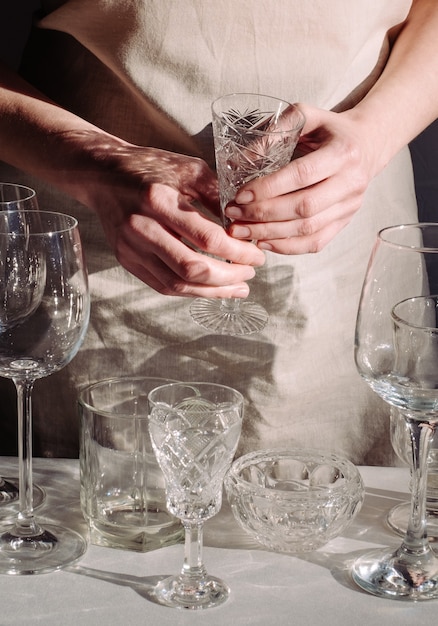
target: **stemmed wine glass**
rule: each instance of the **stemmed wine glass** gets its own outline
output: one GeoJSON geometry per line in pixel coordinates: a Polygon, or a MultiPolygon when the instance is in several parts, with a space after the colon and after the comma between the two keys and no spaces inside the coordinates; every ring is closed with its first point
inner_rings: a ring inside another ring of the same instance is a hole
{"type": "Polygon", "coordinates": [[[57,569],[79,558],[86,549],[86,542],[77,532],[51,524],[40,524],[34,516],[33,510],[31,434],[32,430],[31,397],[35,381],[61,369],[75,356],[83,340],[88,323],[90,306],[87,277],[77,222],[73,217],[51,211],[0,211],[0,375],[13,380],[17,391],[19,446],[19,512],[14,523],[4,528],[0,538],[0,573],[17,574],[33,574],[57,569]]]}
{"type": "MultiPolygon", "coordinates": [[[[228,228],[232,221],[224,215],[225,208],[235,197],[240,187],[254,179],[274,172],[290,162],[305,121],[304,116],[298,107],[278,98],[257,94],[238,93],[223,96],[212,103],[213,131],[220,200],[224,227],[228,228]]],[[[190,312],[193,320],[208,330],[221,334],[244,335],[262,331],[268,320],[268,313],[259,303],[236,298],[214,299],[197,298],[191,303],[190,312]]]]}
{"type": "MultiPolygon", "coordinates": [[[[0,182],[0,211],[29,210],[38,210],[37,194],[35,190],[24,185],[7,182],[0,182]]],[[[17,510],[17,505],[19,497],[18,478],[4,477],[0,477],[0,517],[5,518],[16,514],[17,510]]],[[[45,498],[45,493],[40,487],[34,484],[33,491],[34,508],[39,507],[43,502],[45,498]]]]}
{"type": "Polygon", "coordinates": [[[429,443],[438,422],[438,327],[436,315],[436,299],[430,295],[430,280],[438,269],[438,224],[413,224],[390,227],[382,230],[373,249],[365,278],[359,305],[355,341],[355,357],[358,371],[371,388],[392,406],[397,407],[404,419],[410,433],[412,465],[411,510],[407,529],[401,546],[393,551],[377,550],[359,557],[353,565],[352,575],[357,584],[370,593],[383,597],[406,600],[424,600],[438,597],[438,561],[428,541],[425,508],[429,443]]]}
{"type": "Polygon", "coordinates": [[[208,575],[202,560],[203,526],[204,521],[217,514],[221,508],[223,479],[232,462],[240,436],[243,413],[243,397],[238,391],[222,385],[203,383],[175,383],[158,387],[149,393],[149,426],[152,445],[166,482],[166,498],[168,511],[183,522],[185,533],[185,555],[181,574],[163,579],[155,588],[155,598],[157,602],[174,608],[203,609],[219,605],[228,598],[229,588],[222,580],[208,575]]]}

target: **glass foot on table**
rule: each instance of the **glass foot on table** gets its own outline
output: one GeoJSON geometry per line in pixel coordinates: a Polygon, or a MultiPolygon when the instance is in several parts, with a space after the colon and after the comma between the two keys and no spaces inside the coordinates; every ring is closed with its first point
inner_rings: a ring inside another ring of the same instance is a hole
{"type": "Polygon", "coordinates": [[[379,549],[370,552],[357,559],[353,565],[352,576],[357,585],[371,594],[389,599],[412,601],[420,601],[438,598],[438,560],[430,550],[427,555],[427,559],[423,554],[421,566],[415,558],[405,557],[401,548],[392,553],[386,553],[379,549]]]}
{"type": "Polygon", "coordinates": [[[215,577],[207,576],[200,581],[196,579],[191,582],[190,577],[176,576],[171,576],[159,582],[154,591],[154,600],[158,603],[172,608],[189,609],[193,610],[211,608],[219,605],[223,603],[228,599],[230,592],[229,587],[221,580],[215,577]]]}
{"type": "Polygon", "coordinates": [[[265,309],[259,303],[244,300],[238,301],[234,299],[212,299],[196,298],[192,303],[190,307],[190,313],[193,320],[202,327],[217,334],[232,335],[246,335],[260,332],[267,324],[269,317],[265,309]]]}
{"type": "Polygon", "coordinates": [[[87,548],[87,544],[84,538],[77,532],[57,525],[44,523],[40,533],[34,536],[26,536],[17,532],[15,524],[3,529],[3,533],[0,537],[0,574],[24,575],[45,573],[60,569],[73,563],[83,556],[87,548]]]}

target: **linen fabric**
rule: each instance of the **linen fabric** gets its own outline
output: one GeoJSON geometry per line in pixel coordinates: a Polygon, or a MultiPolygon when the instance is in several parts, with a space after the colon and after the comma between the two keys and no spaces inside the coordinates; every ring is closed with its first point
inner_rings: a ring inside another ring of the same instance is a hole
{"type": "MultiPolygon", "coordinates": [[[[361,208],[352,221],[323,251],[315,255],[285,256],[267,253],[267,262],[250,284],[252,298],[264,305],[271,317],[263,333],[244,337],[214,335],[197,326],[189,316],[190,299],[161,296],[120,268],[105,240],[97,217],[83,206],[16,171],[13,175],[36,186],[41,205],[77,215],[88,262],[92,300],[91,322],[84,345],[69,367],[37,384],[34,392],[35,453],[47,456],[76,456],[78,443],[77,388],[106,377],[133,374],[219,382],[238,388],[246,397],[246,409],[239,453],[265,447],[304,446],[334,450],[361,464],[390,464],[394,460],[389,438],[388,407],[370,391],[355,369],[353,354],[355,317],[364,273],[377,231],[388,224],[417,221],[417,211],[409,152],[406,148],[372,181],[361,208]]],[[[236,91],[258,92],[340,111],[359,101],[379,76],[389,54],[392,33],[405,18],[412,2],[405,0],[279,0],[273,1],[253,0],[92,0],[43,1],[44,13],[36,22],[23,63],[23,75],[62,105],[112,133],[140,145],[149,145],[200,156],[213,166],[210,102],[220,95],[236,91]]],[[[2,178],[12,171],[3,165],[2,178]]]]}

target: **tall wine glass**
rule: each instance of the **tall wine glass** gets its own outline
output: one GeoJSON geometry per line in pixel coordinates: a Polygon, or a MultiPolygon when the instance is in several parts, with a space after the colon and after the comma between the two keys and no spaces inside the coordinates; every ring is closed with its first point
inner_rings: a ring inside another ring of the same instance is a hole
{"type": "MultiPolygon", "coordinates": [[[[225,208],[234,198],[241,187],[253,179],[272,173],[289,163],[292,157],[305,121],[303,114],[298,107],[278,98],[257,94],[237,93],[221,97],[212,103],[213,130],[220,199],[224,227],[228,228],[232,221],[224,215],[225,208]]],[[[193,320],[205,328],[216,333],[234,335],[245,335],[262,331],[268,320],[268,313],[259,303],[235,298],[221,299],[209,299],[197,298],[191,303],[190,312],[193,320]]]]}
{"type": "Polygon", "coordinates": [[[230,466],[238,444],[243,414],[243,396],[234,389],[220,385],[205,383],[174,383],[159,387],[149,393],[149,426],[153,448],[166,481],[166,499],[169,512],[183,522],[185,533],[185,548],[184,563],[180,574],[165,579],[158,584],[154,591],[157,602],[176,608],[205,609],[222,603],[229,597],[229,587],[222,580],[208,575],[202,560],[203,524],[205,520],[217,514],[221,508],[223,479],[230,466]]]}
{"type": "Polygon", "coordinates": [[[0,211],[0,375],[13,380],[17,391],[19,446],[19,512],[14,523],[4,528],[0,538],[0,573],[27,574],[51,571],[79,558],[86,549],[86,543],[78,533],[52,524],[40,524],[34,516],[33,509],[31,436],[32,432],[31,397],[35,381],[61,369],[75,356],[84,338],[89,318],[89,296],[85,264],[76,219],[49,211],[0,211]]]}
{"type": "MultiPolygon", "coordinates": [[[[7,182],[0,182],[0,211],[25,210],[38,210],[37,194],[34,189],[23,185],[7,182]]],[[[0,477],[0,517],[5,518],[16,513],[19,496],[18,483],[18,477],[0,477]]],[[[34,507],[36,508],[41,505],[45,498],[44,490],[34,484],[34,507]]]]}
{"type": "Polygon", "coordinates": [[[353,564],[352,575],[358,585],[375,595],[404,600],[424,600],[438,597],[438,561],[428,541],[425,509],[429,442],[438,421],[438,339],[436,311],[430,304],[435,300],[430,297],[430,281],[438,270],[438,224],[414,224],[390,227],[381,231],[371,255],[359,304],[355,342],[355,357],[358,371],[372,389],[391,405],[399,409],[409,429],[411,444],[412,470],[411,509],[407,530],[401,546],[393,551],[377,550],[361,557],[353,564]]]}

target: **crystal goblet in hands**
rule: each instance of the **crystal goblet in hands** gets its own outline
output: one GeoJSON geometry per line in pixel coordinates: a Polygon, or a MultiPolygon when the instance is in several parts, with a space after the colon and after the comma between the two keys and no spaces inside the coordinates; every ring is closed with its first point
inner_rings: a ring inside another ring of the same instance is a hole
{"type": "Polygon", "coordinates": [[[374,551],[359,558],[353,565],[352,576],[359,586],[376,595],[390,598],[415,601],[438,598],[438,560],[431,547],[427,535],[426,505],[427,463],[430,442],[438,422],[438,347],[437,298],[430,295],[438,268],[438,224],[416,224],[390,227],[380,231],[370,259],[359,304],[355,342],[355,357],[358,371],[371,388],[389,404],[399,410],[409,431],[412,464],[411,499],[410,514],[406,532],[401,546],[394,550],[374,551]]]}
{"type": "MultiPolygon", "coordinates": [[[[66,366],[76,354],[83,340],[88,323],[90,304],[86,269],[76,219],[50,211],[0,211],[0,297],[2,304],[0,311],[0,375],[13,380],[17,391],[19,446],[19,511],[14,524],[4,528],[0,538],[0,573],[29,574],[51,571],[74,561],[84,553],[87,544],[77,532],[52,524],[40,524],[34,516],[32,480],[32,424],[31,397],[34,384],[37,379],[48,376],[66,366]]],[[[47,419],[57,419],[49,414],[47,419]]]]}
{"type": "MultiPolygon", "coordinates": [[[[224,227],[228,228],[231,222],[224,214],[225,208],[235,197],[241,187],[252,180],[272,173],[288,164],[292,157],[305,121],[304,116],[298,107],[278,98],[257,94],[238,93],[223,96],[212,103],[213,131],[220,200],[224,227]]],[[[190,310],[193,320],[210,331],[222,334],[239,335],[251,334],[262,330],[268,321],[268,313],[259,303],[235,298],[221,299],[208,299],[198,298],[193,301],[190,310]]]]}
{"type": "Polygon", "coordinates": [[[221,508],[223,480],[235,453],[240,435],[243,413],[243,397],[238,391],[225,386],[207,383],[175,383],[159,387],[149,393],[149,428],[154,452],[165,477],[167,506],[171,514],[182,520],[185,531],[185,554],[181,574],[164,579],[154,589],[157,602],[176,608],[201,609],[212,607],[222,603],[228,598],[229,588],[223,581],[208,574],[203,563],[202,554],[202,537],[204,521],[217,514],[221,508]]]}

